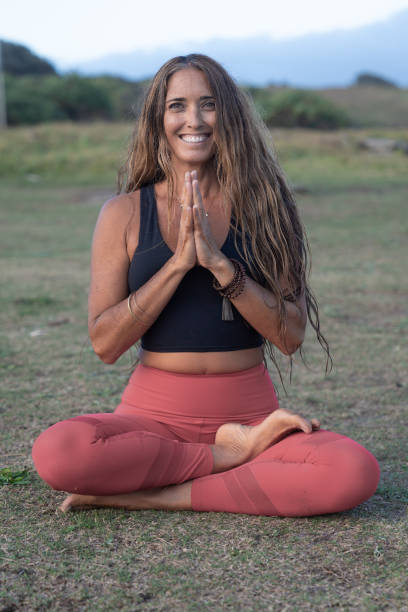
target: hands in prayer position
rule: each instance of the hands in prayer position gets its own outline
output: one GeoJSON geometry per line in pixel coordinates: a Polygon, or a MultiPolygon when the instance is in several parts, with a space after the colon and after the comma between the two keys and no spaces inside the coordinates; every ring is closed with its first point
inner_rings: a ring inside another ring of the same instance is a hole
{"type": "Polygon", "coordinates": [[[182,202],[182,210],[178,240],[175,254],[180,263],[184,265],[187,270],[192,268],[197,264],[210,270],[224,256],[218,247],[212,234],[211,230],[203,203],[196,171],[185,172],[185,179],[182,202]]]}

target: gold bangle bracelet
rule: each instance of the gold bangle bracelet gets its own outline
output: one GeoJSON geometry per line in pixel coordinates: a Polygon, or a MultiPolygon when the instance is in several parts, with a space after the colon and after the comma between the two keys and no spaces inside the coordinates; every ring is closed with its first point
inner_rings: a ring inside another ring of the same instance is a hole
{"type": "Polygon", "coordinates": [[[139,317],[132,311],[131,305],[131,301],[132,293],[130,293],[128,297],[127,303],[128,305],[128,309],[133,319],[140,321],[139,317]]]}
{"type": "Polygon", "coordinates": [[[137,309],[145,316],[147,316],[147,318],[150,318],[148,314],[137,304],[136,298],[134,294],[132,294],[134,298],[133,302],[137,309]]]}
{"type": "Polygon", "coordinates": [[[144,320],[133,312],[131,305],[131,300],[132,296],[135,298],[134,293],[130,293],[127,300],[128,304],[128,308],[130,313],[134,319],[146,324],[151,324],[154,320],[154,318],[149,316],[137,303],[135,299],[134,298],[134,303],[140,312],[144,314],[142,315],[148,319],[149,320],[144,320]]]}

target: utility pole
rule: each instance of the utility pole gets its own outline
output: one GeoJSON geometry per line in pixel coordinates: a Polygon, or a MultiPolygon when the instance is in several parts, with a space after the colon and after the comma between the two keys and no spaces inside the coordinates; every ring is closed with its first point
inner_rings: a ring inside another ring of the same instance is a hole
{"type": "Polygon", "coordinates": [[[6,94],[5,81],[3,67],[3,42],[4,41],[0,40],[0,129],[3,129],[7,128],[7,122],[6,101],[6,94]]]}

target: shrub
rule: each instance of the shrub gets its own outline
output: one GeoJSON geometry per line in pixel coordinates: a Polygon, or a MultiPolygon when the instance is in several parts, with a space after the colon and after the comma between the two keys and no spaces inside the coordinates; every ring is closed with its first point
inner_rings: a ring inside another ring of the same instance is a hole
{"type": "Polygon", "coordinates": [[[25,124],[35,124],[47,121],[51,121],[67,119],[67,117],[57,103],[44,92],[44,80],[38,77],[24,77],[16,78],[6,75],[5,83],[6,95],[6,105],[7,121],[10,126],[25,124]]]}
{"type": "Polygon", "coordinates": [[[20,77],[13,77],[6,74],[6,106],[8,125],[33,124],[49,121],[64,120],[78,120],[111,119],[113,114],[112,107],[108,94],[88,79],[73,75],[62,77],[57,76],[37,77],[30,76],[20,77]]]}
{"type": "Polygon", "coordinates": [[[108,95],[100,88],[85,77],[81,77],[76,74],[69,74],[69,75],[50,80],[45,83],[45,91],[49,96],[58,106],[66,117],[72,120],[107,119],[112,118],[112,106],[108,95]]]}
{"type": "Polygon", "coordinates": [[[133,120],[138,114],[145,92],[150,81],[130,81],[124,78],[107,75],[103,75],[90,78],[89,81],[94,84],[108,96],[111,102],[112,108],[112,118],[116,120],[133,120]]]}
{"type": "Polygon", "coordinates": [[[285,89],[272,94],[265,91],[255,96],[255,103],[265,123],[270,127],[301,127],[323,129],[335,129],[350,125],[351,122],[345,111],[332,103],[315,92],[299,89],[285,89]]]}

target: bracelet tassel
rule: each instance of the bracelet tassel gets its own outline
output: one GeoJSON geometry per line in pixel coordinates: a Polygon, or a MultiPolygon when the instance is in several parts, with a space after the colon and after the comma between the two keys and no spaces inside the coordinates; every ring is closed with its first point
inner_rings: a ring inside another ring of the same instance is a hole
{"type": "Polygon", "coordinates": [[[234,316],[231,303],[229,299],[225,297],[223,297],[222,304],[222,320],[225,321],[230,321],[234,320],[234,316]]]}

